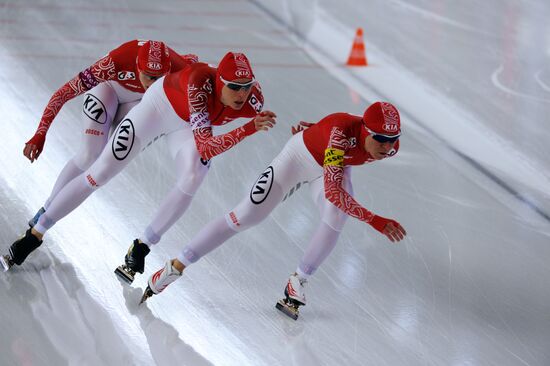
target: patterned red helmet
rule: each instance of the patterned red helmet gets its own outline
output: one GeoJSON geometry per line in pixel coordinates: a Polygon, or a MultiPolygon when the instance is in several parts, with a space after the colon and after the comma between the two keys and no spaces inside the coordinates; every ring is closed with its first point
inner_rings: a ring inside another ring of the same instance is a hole
{"type": "Polygon", "coordinates": [[[363,117],[363,122],[368,130],[376,134],[390,137],[394,136],[398,136],[401,134],[400,123],[400,116],[396,107],[390,103],[386,102],[375,102],[365,110],[363,117]]]}
{"type": "Polygon", "coordinates": [[[167,46],[163,42],[157,41],[148,41],[139,48],[137,59],[137,65],[139,70],[151,76],[162,76],[170,71],[171,65],[169,50],[167,46]]]}
{"type": "Polygon", "coordinates": [[[242,53],[238,53],[228,52],[222,59],[219,64],[217,70],[218,76],[220,76],[224,79],[228,81],[232,81],[238,79],[254,79],[254,75],[249,61],[246,56],[242,53]]]}

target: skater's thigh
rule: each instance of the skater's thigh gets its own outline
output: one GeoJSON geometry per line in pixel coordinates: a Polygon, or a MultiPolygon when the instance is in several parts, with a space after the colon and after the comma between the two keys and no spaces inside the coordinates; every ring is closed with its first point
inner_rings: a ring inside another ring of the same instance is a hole
{"type": "Polygon", "coordinates": [[[114,117],[113,123],[115,126],[119,124],[125,116],[129,113],[131,109],[137,105],[140,101],[139,100],[125,103],[120,103],[118,107],[118,109],[114,117]]]}
{"type": "Polygon", "coordinates": [[[210,160],[204,160],[198,153],[191,128],[186,127],[168,134],[166,138],[170,151],[174,159],[174,166],[177,176],[177,186],[183,192],[189,195],[194,195],[209,170],[210,164],[210,160]]]}
{"type": "Polygon", "coordinates": [[[226,215],[226,221],[234,230],[239,231],[244,230],[250,227],[258,224],[265,219],[274,208],[282,201],[283,195],[283,190],[278,182],[273,179],[274,173],[272,166],[269,166],[258,178],[253,184],[250,191],[232,211],[226,215]]]}
{"type": "Polygon", "coordinates": [[[288,195],[291,190],[296,188],[300,182],[307,181],[319,175],[322,171],[318,165],[313,159],[303,144],[303,140],[301,135],[294,135],[287,143],[283,149],[260,175],[253,184],[247,197],[241,201],[233,211],[227,217],[228,224],[232,226],[236,230],[241,230],[250,226],[258,223],[265,219],[269,214],[282,200],[285,195],[288,195]],[[240,223],[235,225],[235,220],[240,223]]]}
{"type": "Polygon", "coordinates": [[[89,167],[97,158],[103,149],[107,142],[110,130],[119,105],[116,92],[106,83],[101,83],[84,95],[83,106],[83,127],[80,144],[77,153],[73,159],[78,168],[83,170],[89,167]]]}
{"type": "Polygon", "coordinates": [[[232,211],[227,218],[230,225],[236,230],[242,230],[257,224],[267,217],[272,210],[281,202],[285,193],[293,186],[303,178],[298,165],[293,160],[288,158],[284,154],[282,159],[280,153],[264,171],[263,171],[252,185],[248,194],[232,211]]]}
{"type": "Polygon", "coordinates": [[[101,83],[84,94],[83,105],[83,116],[85,127],[107,132],[112,124],[119,107],[119,101],[116,91],[107,83],[101,83]]]}
{"type": "MultiPolygon", "coordinates": [[[[337,231],[341,231],[348,217],[346,213],[338,208],[325,197],[324,184],[323,175],[309,183],[311,195],[318,208],[321,220],[333,229],[337,231]]],[[[344,172],[343,187],[347,192],[353,195],[353,188],[351,180],[351,168],[345,168],[344,172]]]]}
{"type": "Polygon", "coordinates": [[[138,154],[147,143],[163,133],[166,126],[165,122],[169,123],[170,121],[165,121],[161,112],[151,104],[142,101],[133,108],[119,124],[99,157],[88,170],[86,175],[98,185],[104,185],[113,177],[119,173],[138,154]]]}

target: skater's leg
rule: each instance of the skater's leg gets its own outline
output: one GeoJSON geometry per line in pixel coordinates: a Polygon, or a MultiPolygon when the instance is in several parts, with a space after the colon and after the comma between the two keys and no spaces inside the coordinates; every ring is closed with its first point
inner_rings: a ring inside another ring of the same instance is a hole
{"type": "MultiPolygon", "coordinates": [[[[316,271],[323,261],[327,258],[334,248],[341,232],[347,219],[348,215],[336,207],[325,198],[323,178],[321,177],[309,183],[312,196],[318,207],[321,219],[320,223],[316,229],[304,253],[296,272],[301,279],[306,279],[316,271]]],[[[353,195],[353,190],[350,177],[350,169],[346,169],[344,177],[344,188],[353,195]]]]}
{"type": "MultiPolygon", "coordinates": [[[[189,243],[181,252],[176,259],[186,267],[195,262],[218,247],[230,238],[236,234],[258,224],[265,219],[281,200],[283,195],[280,185],[274,184],[268,197],[261,204],[255,205],[248,196],[228,214],[214,220],[205,226],[189,243]]],[[[180,263],[176,262],[177,266],[180,263]]]]}
{"type": "Polygon", "coordinates": [[[284,195],[299,182],[306,181],[318,175],[322,170],[313,159],[303,144],[301,133],[293,137],[285,146],[281,152],[255,181],[246,197],[232,210],[222,218],[216,219],[203,228],[180,253],[175,264],[188,266],[216,248],[236,233],[247,229],[258,224],[265,219],[277,205],[281,202],[284,195]]]}
{"type": "Polygon", "coordinates": [[[168,144],[173,157],[178,178],[176,184],[164,199],[154,216],[142,235],[132,243],[124,259],[125,263],[117,268],[115,272],[120,278],[129,283],[134,281],[136,273],[144,273],[145,259],[150,251],[150,246],[159,242],[162,236],[183,214],[187,209],[195,193],[208,171],[209,162],[202,161],[195,146],[194,139],[191,129],[181,129],[167,135],[165,139],[168,144]]]}
{"type": "Polygon", "coordinates": [[[54,226],[56,222],[70,213],[83,202],[96,190],[106,184],[112,178],[120,172],[139,152],[141,143],[135,139],[132,145],[132,151],[122,160],[118,159],[114,154],[111,147],[121,141],[117,138],[130,127],[129,123],[125,120],[118,126],[117,131],[94,164],[90,168],[67,184],[61,190],[52,201],[48,209],[40,218],[33,230],[43,235],[49,229],[54,226]]]}
{"type": "Polygon", "coordinates": [[[177,181],[175,185],[162,202],[150,223],[146,228],[139,240],[149,246],[158,243],[163,235],[185,212],[189,206],[192,200],[194,195],[203,181],[209,169],[210,162],[202,160],[196,148],[193,136],[191,129],[184,129],[173,132],[165,137],[168,144],[173,157],[177,174],[177,181]]]}
{"type": "MultiPolygon", "coordinates": [[[[285,192],[287,192],[299,182],[307,181],[322,174],[322,170],[317,164],[305,147],[301,134],[297,134],[288,142],[280,153],[254,183],[249,193],[234,209],[224,216],[214,220],[205,226],[180,253],[177,258],[170,261],[172,267],[179,272],[202,257],[215,249],[237,233],[260,223],[282,200],[285,192]]],[[[145,291],[144,299],[152,295],[153,291],[149,288],[145,291]]],[[[154,283],[154,274],[149,281],[154,283]]]]}
{"type": "Polygon", "coordinates": [[[162,88],[157,88],[154,92],[144,96],[143,101],[133,108],[118,126],[98,159],[94,162],[90,168],[67,184],[57,195],[51,203],[49,209],[40,218],[37,224],[33,229],[33,234],[38,234],[39,238],[60,219],[64,217],[78,206],[97,189],[105,184],[125,167],[140,152],[142,147],[155,137],[172,130],[181,121],[168,118],[164,118],[164,109],[158,107],[159,92],[165,98],[162,88]]]}
{"type": "Polygon", "coordinates": [[[59,175],[49,196],[43,207],[47,210],[50,203],[58,192],[69,182],[88,168],[98,157],[106,144],[111,126],[119,105],[116,92],[106,83],[101,83],[84,95],[84,99],[82,117],[84,122],[78,152],[66,164],[59,175]]]}
{"type": "Polygon", "coordinates": [[[216,248],[236,234],[238,233],[230,227],[226,221],[225,217],[220,217],[215,219],[201,229],[197,235],[195,235],[188,245],[183,249],[177,257],[175,268],[182,269],[197,261],[202,257],[216,248]],[[185,267],[181,267],[183,263],[185,267]]]}
{"type": "MultiPolygon", "coordinates": [[[[321,220],[312,237],[298,266],[295,273],[290,276],[285,287],[285,293],[286,299],[279,301],[275,307],[295,319],[298,317],[298,307],[306,304],[305,287],[309,277],[313,274],[333,250],[335,246],[341,231],[347,219],[347,215],[327,200],[325,196],[323,178],[322,176],[310,182],[310,188],[313,199],[316,203],[320,212],[321,220]]],[[[346,169],[344,176],[344,187],[348,192],[353,193],[353,189],[351,184],[350,169],[346,169]]]]}

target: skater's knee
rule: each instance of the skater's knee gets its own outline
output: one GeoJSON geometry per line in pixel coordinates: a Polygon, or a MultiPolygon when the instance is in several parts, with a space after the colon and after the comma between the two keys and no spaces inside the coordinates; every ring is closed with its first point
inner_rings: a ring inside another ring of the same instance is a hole
{"type": "Polygon", "coordinates": [[[77,155],[73,157],[73,161],[76,167],[83,171],[87,169],[96,161],[100,154],[102,150],[100,149],[88,149],[85,151],[80,151],[77,155]]]}
{"type": "Polygon", "coordinates": [[[226,222],[231,229],[237,232],[240,232],[248,229],[260,223],[264,219],[259,215],[255,215],[248,213],[241,214],[234,210],[225,215],[226,222]]]}
{"type": "Polygon", "coordinates": [[[176,186],[181,192],[185,194],[193,197],[203,180],[204,176],[205,175],[193,172],[189,172],[183,176],[177,181],[176,186]]]}
{"type": "Polygon", "coordinates": [[[88,170],[84,172],[84,174],[85,180],[88,186],[93,189],[95,190],[106,184],[110,179],[111,177],[108,175],[100,171],[94,171],[88,170]]]}

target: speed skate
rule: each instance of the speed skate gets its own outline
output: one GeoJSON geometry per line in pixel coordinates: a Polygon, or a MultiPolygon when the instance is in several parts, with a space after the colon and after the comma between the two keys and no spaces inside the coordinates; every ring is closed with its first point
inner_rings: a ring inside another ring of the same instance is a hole
{"type": "Polygon", "coordinates": [[[4,272],[6,272],[15,264],[12,259],[10,255],[1,255],[0,258],[0,263],[2,266],[4,272]]]}
{"type": "Polygon", "coordinates": [[[146,289],[145,289],[140,301],[140,305],[146,301],[146,300],[154,295],[154,293],[148,285],[146,289]]]}
{"type": "Polygon", "coordinates": [[[121,264],[123,265],[118,266],[114,272],[119,278],[130,284],[134,281],[136,272],[130,268],[125,264],[121,264]]]}
{"type": "Polygon", "coordinates": [[[291,299],[287,298],[286,299],[282,299],[277,302],[275,307],[286,315],[295,320],[297,320],[299,315],[299,306],[302,304],[299,304],[291,299]]]}

